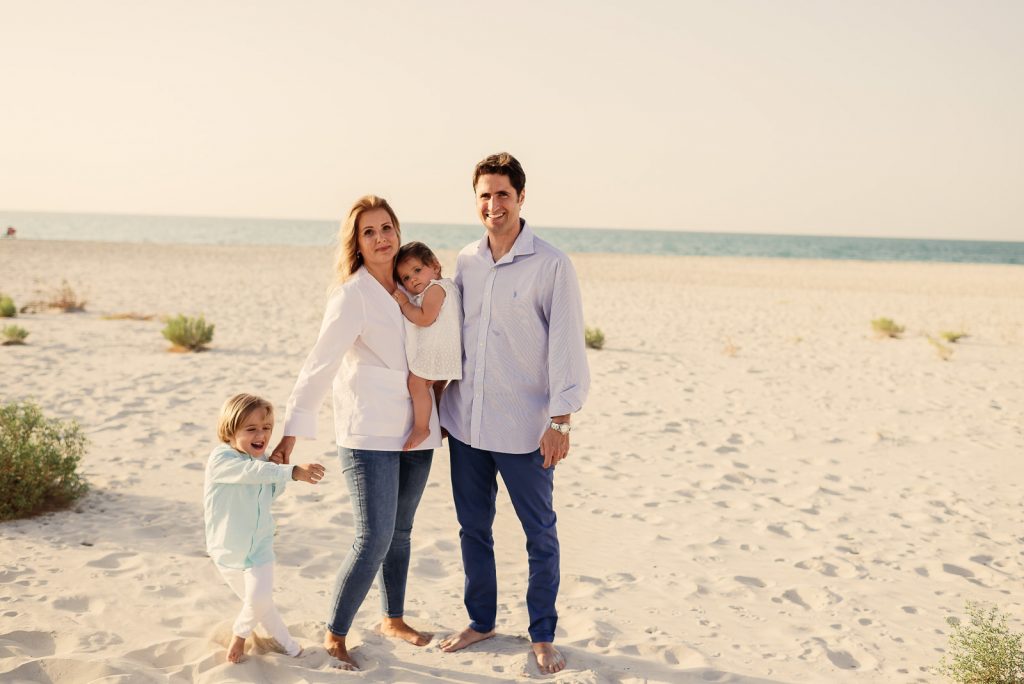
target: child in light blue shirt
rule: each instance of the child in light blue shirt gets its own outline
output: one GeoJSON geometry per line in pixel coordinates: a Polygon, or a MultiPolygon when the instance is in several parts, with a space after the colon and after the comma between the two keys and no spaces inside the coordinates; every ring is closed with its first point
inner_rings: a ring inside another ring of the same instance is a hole
{"type": "Polygon", "coordinates": [[[274,522],[270,511],[271,503],[284,489],[290,479],[316,484],[323,477],[324,469],[320,464],[286,465],[269,462],[266,453],[274,423],[273,407],[268,401],[250,394],[239,394],[228,399],[222,408],[217,433],[222,442],[211,452],[205,472],[204,499],[206,538],[208,553],[228,585],[244,603],[233,625],[233,636],[226,659],[234,664],[241,660],[245,643],[258,621],[287,655],[298,656],[303,651],[289,634],[273,602],[273,546],[274,522]]]}

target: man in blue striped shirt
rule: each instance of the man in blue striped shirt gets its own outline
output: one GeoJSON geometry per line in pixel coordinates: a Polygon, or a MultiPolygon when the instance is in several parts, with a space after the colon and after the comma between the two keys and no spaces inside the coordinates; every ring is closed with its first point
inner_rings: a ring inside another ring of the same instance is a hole
{"type": "Polygon", "coordinates": [[[553,646],[557,616],[555,605],[559,583],[559,548],[553,504],[554,467],[569,454],[570,415],[582,407],[589,389],[581,297],[575,271],[567,255],[535,235],[520,214],[525,198],[525,173],[516,158],[502,152],[477,163],[473,179],[478,215],[487,231],[479,242],[470,244],[458,254],[455,278],[463,301],[463,377],[446,388],[440,404],[440,422],[449,434],[452,482],[466,579],[464,600],[471,622],[466,629],[441,641],[442,650],[453,652],[494,635],[497,606],[497,588],[492,529],[497,489],[497,474],[501,476],[526,535],[529,566],[527,601],[532,645],[541,673],[556,673],[565,667],[564,658],[553,646]]]}

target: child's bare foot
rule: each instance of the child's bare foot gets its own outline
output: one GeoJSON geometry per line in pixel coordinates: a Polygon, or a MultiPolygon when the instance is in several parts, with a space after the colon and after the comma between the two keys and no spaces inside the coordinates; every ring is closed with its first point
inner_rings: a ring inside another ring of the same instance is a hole
{"type": "Polygon", "coordinates": [[[245,639],[234,635],[227,653],[227,661],[233,663],[239,663],[242,659],[245,643],[245,639]]]}
{"type": "Polygon", "coordinates": [[[553,674],[562,670],[565,666],[565,660],[561,653],[549,642],[536,642],[532,644],[532,648],[537,660],[539,671],[544,674],[553,674]]]}
{"type": "Polygon", "coordinates": [[[480,641],[493,637],[495,633],[494,629],[488,632],[479,632],[468,627],[461,632],[449,636],[438,643],[441,650],[447,652],[452,652],[460,650],[480,641]]]}
{"type": "Polygon", "coordinates": [[[429,428],[423,427],[418,427],[414,425],[412,431],[403,448],[403,451],[410,451],[427,439],[430,435],[429,428]]]}
{"type": "Polygon", "coordinates": [[[349,654],[346,648],[344,636],[338,636],[327,630],[324,639],[324,646],[327,652],[341,663],[340,669],[351,671],[357,671],[359,668],[355,661],[349,654]]]}
{"type": "Polygon", "coordinates": [[[385,616],[382,619],[380,631],[383,635],[394,638],[398,638],[408,642],[416,646],[425,646],[431,641],[431,635],[420,632],[414,629],[407,624],[402,617],[390,618],[385,616]]]}

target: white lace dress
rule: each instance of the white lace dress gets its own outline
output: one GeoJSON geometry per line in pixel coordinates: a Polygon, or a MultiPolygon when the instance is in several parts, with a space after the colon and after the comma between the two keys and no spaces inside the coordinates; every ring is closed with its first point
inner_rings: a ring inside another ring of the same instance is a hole
{"type": "Polygon", "coordinates": [[[417,306],[421,306],[424,294],[432,287],[439,286],[445,291],[446,295],[437,318],[431,326],[420,327],[405,318],[406,336],[406,352],[410,371],[420,377],[429,380],[457,380],[462,378],[462,349],[461,345],[462,315],[461,299],[456,285],[451,279],[444,278],[436,280],[432,280],[425,290],[409,299],[417,306]]]}

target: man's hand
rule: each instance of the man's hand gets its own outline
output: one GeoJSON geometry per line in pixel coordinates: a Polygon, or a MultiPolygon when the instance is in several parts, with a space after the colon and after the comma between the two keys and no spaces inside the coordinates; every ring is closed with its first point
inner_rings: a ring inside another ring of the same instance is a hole
{"type": "Polygon", "coordinates": [[[268,460],[275,463],[286,465],[290,464],[290,455],[294,447],[296,440],[295,436],[284,436],[272,452],[268,460]]]}
{"type": "Polygon", "coordinates": [[[292,475],[292,479],[298,481],[303,481],[315,485],[324,477],[325,470],[322,465],[313,463],[293,466],[292,475]]]}
{"type": "Polygon", "coordinates": [[[569,435],[561,433],[548,427],[545,431],[541,438],[540,449],[541,454],[544,458],[543,468],[547,469],[555,466],[562,460],[567,457],[569,448],[569,435]]]}

